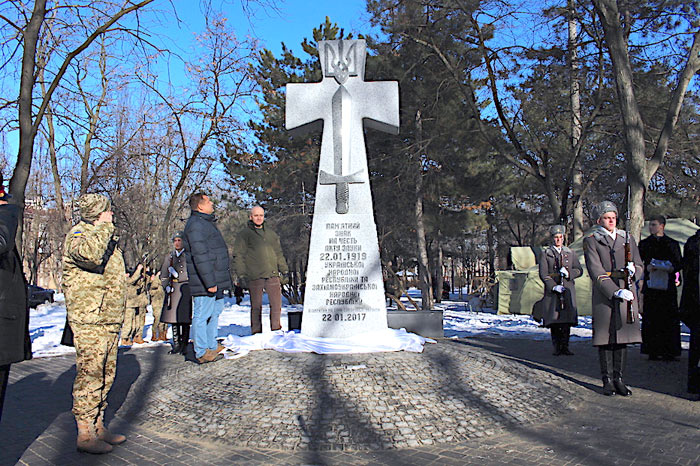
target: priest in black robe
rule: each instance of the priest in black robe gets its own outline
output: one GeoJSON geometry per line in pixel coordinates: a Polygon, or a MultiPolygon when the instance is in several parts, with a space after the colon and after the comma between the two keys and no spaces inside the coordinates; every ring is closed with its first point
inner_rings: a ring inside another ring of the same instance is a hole
{"type": "Polygon", "coordinates": [[[659,215],[651,217],[649,226],[650,236],[639,242],[639,251],[645,267],[645,273],[643,287],[642,343],[641,352],[648,355],[650,360],[662,359],[667,360],[673,360],[681,355],[680,318],[677,299],[676,280],[676,273],[681,271],[682,267],[681,249],[679,243],[665,234],[666,220],[664,216],[659,215]]]}

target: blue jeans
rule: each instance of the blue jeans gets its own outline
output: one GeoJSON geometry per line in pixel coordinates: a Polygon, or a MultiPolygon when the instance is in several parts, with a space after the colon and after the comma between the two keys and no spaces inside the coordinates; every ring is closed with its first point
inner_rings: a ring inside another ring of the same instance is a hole
{"type": "Polygon", "coordinates": [[[207,349],[216,350],[218,343],[216,339],[218,331],[218,319],[224,307],[224,300],[213,297],[205,296],[195,296],[193,299],[193,314],[191,328],[193,336],[195,356],[199,358],[203,356],[207,349]]]}

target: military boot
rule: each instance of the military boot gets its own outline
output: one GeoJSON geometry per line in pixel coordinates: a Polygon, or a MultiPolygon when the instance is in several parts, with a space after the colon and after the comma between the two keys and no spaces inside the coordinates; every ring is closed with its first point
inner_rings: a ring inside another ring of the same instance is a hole
{"type": "Polygon", "coordinates": [[[95,431],[95,426],[88,422],[77,422],[78,431],[77,442],[77,451],[95,454],[103,454],[111,452],[113,448],[110,444],[98,438],[95,431]]]}
{"type": "Polygon", "coordinates": [[[575,355],[569,348],[570,332],[570,326],[566,326],[562,330],[561,349],[561,353],[568,356],[575,355]]]}
{"type": "Polygon", "coordinates": [[[551,337],[554,351],[551,353],[555,356],[558,356],[562,354],[562,350],[561,331],[560,327],[557,325],[553,325],[550,330],[551,332],[551,337]]]}
{"type": "Polygon", "coordinates": [[[611,379],[611,375],[613,364],[613,351],[603,346],[599,347],[599,357],[603,386],[603,394],[607,396],[611,396],[615,394],[615,388],[611,379]]]}
{"type": "Polygon", "coordinates": [[[182,349],[182,342],[180,334],[180,324],[173,324],[172,329],[173,341],[172,348],[169,352],[169,354],[180,354],[182,349]]]}
{"type": "Polygon", "coordinates": [[[118,445],[124,443],[127,439],[125,435],[121,434],[116,434],[111,432],[104,426],[103,419],[103,414],[98,419],[95,425],[96,434],[99,439],[109,444],[114,445],[118,445]]]}
{"type": "Polygon", "coordinates": [[[180,353],[186,356],[189,343],[190,335],[190,324],[182,324],[182,330],[180,336],[181,345],[181,349],[180,353]]]}
{"type": "Polygon", "coordinates": [[[627,388],[622,379],[623,373],[626,363],[627,347],[621,347],[623,348],[618,348],[613,351],[613,382],[616,393],[617,393],[623,396],[629,396],[633,393],[627,388]]]}

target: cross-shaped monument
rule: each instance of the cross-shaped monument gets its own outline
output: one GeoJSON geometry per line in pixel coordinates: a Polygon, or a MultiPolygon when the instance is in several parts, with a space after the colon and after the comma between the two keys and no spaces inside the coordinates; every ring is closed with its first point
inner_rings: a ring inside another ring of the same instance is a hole
{"type": "Polygon", "coordinates": [[[387,329],[386,309],[380,259],[366,157],[363,125],[396,134],[399,127],[398,82],[365,82],[364,77],[366,45],[364,40],[332,40],[317,43],[324,78],[318,83],[291,83],[286,85],[286,129],[294,129],[323,119],[323,132],[309,255],[301,333],[309,336],[343,338],[367,332],[387,329]]]}

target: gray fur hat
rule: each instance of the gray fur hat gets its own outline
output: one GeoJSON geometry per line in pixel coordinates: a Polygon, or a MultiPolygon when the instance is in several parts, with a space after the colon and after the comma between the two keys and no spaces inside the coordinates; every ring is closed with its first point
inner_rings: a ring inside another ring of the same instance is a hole
{"type": "Polygon", "coordinates": [[[554,235],[560,234],[565,235],[566,233],[566,227],[563,225],[553,225],[549,227],[549,232],[551,236],[556,236],[554,235]]]}
{"type": "Polygon", "coordinates": [[[177,231],[173,234],[172,239],[173,242],[176,238],[184,239],[184,232],[182,231],[177,231]]]}
{"type": "Polygon", "coordinates": [[[593,214],[596,221],[601,218],[604,214],[609,212],[613,212],[618,216],[618,210],[615,204],[611,201],[605,200],[596,205],[593,210],[593,214]]]}

